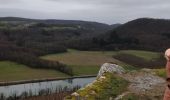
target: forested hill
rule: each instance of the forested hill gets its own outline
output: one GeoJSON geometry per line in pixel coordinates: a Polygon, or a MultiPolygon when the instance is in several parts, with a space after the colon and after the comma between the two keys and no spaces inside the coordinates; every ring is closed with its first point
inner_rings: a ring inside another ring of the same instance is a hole
{"type": "Polygon", "coordinates": [[[111,34],[114,34],[114,32],[120,36],[120,37],[124,37],[133,38],[137,40],[138,44],[139,46],[140,44],[141,49],[144,48],[152,50],[165,50],[165,49],[170,47],[170,20],[160,19],[142,18],[141,19],[137,19],[129,22],[117,28],[115,31],[111,32],[111,34]]]}
{"type": "Polygon", "coordinates": [[[82,21],[66,20],[54,20],[50,19],[48,20],[30,19],[14,17],[2,17],[4,18],[0,18],[0,60],[8,60],[18,62],[18,63],[28,65],[29,67],[38,68],[43,68],[59,70],[59,71],[72,75],[72,70],[65,65],[62,64],[56,61],[50,61],[44,60],[39,58],[40,55],[50,54],[51,53],[55,53],[66,52],[68,48],[75,48],[74,44],[78,44],[81,40],[88,39],[95,36],[102,34],[115,27],[114,25],[112,26],[106,24],[95,22],[82,21]]]}
{"type": "Polygon", "coordinates": [[[162,51],[169,47],[170,47],[170,20],[161,19],[143,18],[133,20],[121,25],[122,24],[117,24],[109,25],[101,23],[95,22],[84,21],[66,20],[55,20],[51,19],[47,20],[34,19],[30,19],[14,17],[2,17],[0,20],[0,38],[1,44],[6,43],[11,43],[16,45],[16,46],[34,49],[37,50],[48,53],[64,52],[68,48],[83,50],[108,50],[131,49],[141,49],[155,51],[162,51]]]}
{"type": "Polygon", "coordinates": [[[110,31],[105,34],[98,37],[94,38],[91,40],[93,44],[97,45],[105,50],[124,49],[141,49],[155,51],[164,51],[165,49],[170,47],[170,20],[160,19],[144,18],[140,18],[123,24],[116,28],[111,31],[110,31]]]}
{"type": "Polygon", "coordinates": [[[116,29],[115,31],[116,31],[120,34],[124,36],[131,35],[129,36],[134,36],[136,37],[144,35],[165,35],[165,33],[170,33],[170,20],[160,19],[144,18],[139,18],[141,19],[137,19],[124,24],[116,29]]]}
{"type": "Polygon", "coordinates": [[[76,43],[78,39],[90,38],[98,35],[103,34],[110,30],[119,26],[119,24],[111,25],[104,24],[102,23],[85,21],[71,20],[60,20],[48,19],[46,20],[21,18],[17,17],[1,17],[0,20],[0,44],[4,44],[4,43],[16,45],[16,46],[29,48],[33,49],[40,50],[47,53],[53,53],[66,51],[66,48],[71,47],[75,47],[71,45],[76,43]]]}
{"type": "Polygon", "coordinates": [[[20,24],[21,26],[21,24],[25,25],[23,24],[31,25],[36,23],[43,24],[45,26],[49,26],[47,25],[53,26],[57,26],[55,25],[62,26],[67,26],[80,28],[84,28],[88,30],[90,30],[97,31],[101,33],[102,32],[104,32],[112,28],[114,28],[118,26],[116,23],[116,25],[112,24],[114,25],[103,24],[105,23],[93,22],[88,21],[72,20],[64,20],[48,19],[30,19],[26,18],[12,17],[0,17],[0,21],[3,22],[7,22],[9,24],[16,25],[20,24]]]}

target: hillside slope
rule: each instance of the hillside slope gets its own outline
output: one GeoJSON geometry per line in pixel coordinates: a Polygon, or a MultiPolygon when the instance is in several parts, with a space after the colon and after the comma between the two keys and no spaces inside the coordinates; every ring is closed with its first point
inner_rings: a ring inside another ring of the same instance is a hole
{"type": "Polygon", "coordinates": [[[31,49],[36,49],[50,53],[65,52],[67,48],[72,47],[74,46],[71,45],[76,43],[75,41],[79,39],[81,39],[93,37],[100,34],[103,34],[109,30],[110,30],[119,26],[120,25],[114,24],[116,25],[108,25],[103,23],[95,22],[84,21],[74,20],[65,20],[45,19],[47,20],[21,18],[17,17],[0,17],[0,44],[9,43],[22,47],[33,48],[31,49]]]}
{"type": "Polygon", "coordinates": [[[110,26],[110,25],[102,23],[96,22],[87,21],[75,20],[65,20],[49,19],[31,19],[27,18],[13,17],[0,17],[0,22],[4,22],[10,24],[15,24],[15,25],[19,24],[17,25],[22,24],[27,24],[38,23],[42,23],[47,25],[45,26],[50,25],[55,25],[53,26],[57,25],[70,26],[85,27],[83,28],[93,29],[95,31],[107,31],[107,30],[118,26],[120,26],[116,24],[115,26],[114,24],[110,26]]]}
{"type": "Polygon", "coordinates": [[[110,33],[109,32],[110,36],[114,34],[116,34],[121,38],[131,38],[136,39],[138,43],[136,44],[140,47],[137,47],[142,49],[157,50],[164,50],[169,47],[170,47],[170,20],[161,19],[143,18],[139,18],[141,19],[137,19],[124,24],[125,25],[122,25],[117,28],[110,33]]]}
{"type": "Polygon", "coordinates": [[[113,29],[108,31],[104,34],[101,34],[97,36],[93,37],[92,37],[89,39],[82,40],[77,43],[77,45],[72,46],[77,49],[84,50],[84,49],[87,50],[113,50],[132,49],[144,50],[157,51],[163,51],[168,48],[170,47],[170,20],[160,19],[145,18],[141,18],[139,19],[133,20],[119,26],[113,29]]]}

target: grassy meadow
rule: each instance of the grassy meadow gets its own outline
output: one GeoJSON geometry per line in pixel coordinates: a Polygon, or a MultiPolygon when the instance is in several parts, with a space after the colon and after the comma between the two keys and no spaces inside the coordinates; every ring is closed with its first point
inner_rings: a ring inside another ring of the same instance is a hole
{"type": "Polygon", "coordinates": [[[115,62],[122,66],[126,69],[135,69],[134,67],[130,65],[113,58],[113,55],[115,55],[123,53],[134,55],[138,57],[145,58],[143,59],[150,60],[159,57],[160,53],[145,51],[130,50],[114,51],[79,51],[70,49],[67,53],[56,54],[52,54],[41,57],[43,59],[57,61],[59,61],[72,67],[75,75],[82,75],[93,74],[97,74],[101,65],[106,62],[115,62]]]}
{"type": "Polygon", "coordinates": [[[67,77],[67,75],[63,73],[53,70],[40,69],[36,69],[30,68],[24,65],[18,64],[13,62],[7,61],[0,61],[0,82],[3,81],[9,81],[24,80],[30,80],[35,79],[48,78],[63,77],[67,77]]]}
{"type": "Polygon", "coordinates": [[[132,55],[142,58],[146,60],[150,60],[158,58],[160,55],[160,53],[156,52],[146,51],[132,50],[123,50],[118,53],[123,53],[132,55]]]}
{"type": "Polygon", "coordinates": [[[43,59],[57,61],[59,61],[73,68],[73,71],[75,75],[88,75],[97,74],[99,70],[101,65],[106,62],[119,62],[115,59],[113,59],[112,55],[114,55],[117,53],[113,51],[102,52],[100,51],[82,51],[72,50],[68,50],[68,52],[66,53],[56,54],[52,54],[41,57],[43,59]]]}

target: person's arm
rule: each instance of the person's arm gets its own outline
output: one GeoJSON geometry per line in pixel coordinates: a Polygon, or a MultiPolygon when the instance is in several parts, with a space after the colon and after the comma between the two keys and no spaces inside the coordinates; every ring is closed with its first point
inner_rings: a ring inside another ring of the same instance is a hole
{"type": "Polygon", "coordinates": [[[167,81],[168,79],[170,83],[170,61],[168,60],[167,59],[166,69],[167,77],[167,81]]]}

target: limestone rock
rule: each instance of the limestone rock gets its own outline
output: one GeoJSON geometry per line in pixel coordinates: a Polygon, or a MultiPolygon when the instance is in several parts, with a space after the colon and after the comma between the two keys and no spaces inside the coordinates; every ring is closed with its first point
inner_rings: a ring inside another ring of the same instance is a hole
{"type": "Polygon", "coordinates": [[[107,72],[114,73],[121,74],[125,72],[124,68],[116,64],[108,63],[104,63],[101,67],[100,69],[97,77],[99,78],[100,77],[105,73],[107,72]]]}

